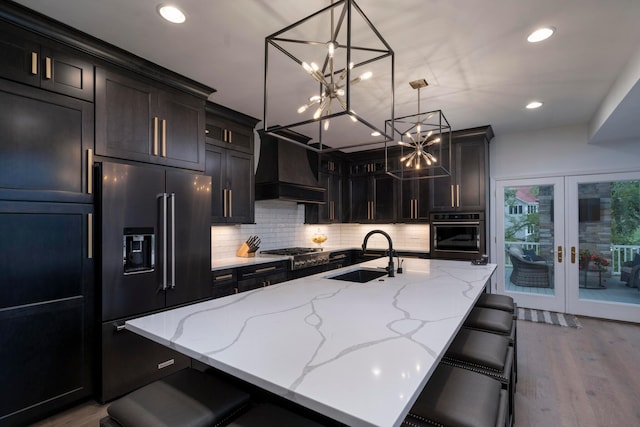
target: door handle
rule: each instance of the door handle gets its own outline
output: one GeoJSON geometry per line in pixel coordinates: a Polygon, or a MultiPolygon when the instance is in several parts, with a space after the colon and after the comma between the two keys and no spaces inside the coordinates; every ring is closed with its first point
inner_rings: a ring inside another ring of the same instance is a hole
{"type": "Polygon", "coordinates": [[[563,259],[563,250],[562,246],[558,246],[557,250],[558,254],[557,259],[558,257],[558,263],[561,263],[563,259]]]}
{"type": "Polygon", "coordinates": [[[229,216],[230,218],[233,217],[233,204],[232,189],[230,189],[228,190],[229,200],[229,216]]]}
{"type": "Polygon", "coordinates": [[[574,264],[575,264],[576,256],[576,250],[575,246],[572,246],[571,249],[571,263],[574,264]]]}
{"type": "Polygon", "coordinates": [[[159,196],[162,198],[162,205],[163,225],[162,223],[163,230],[162,243],[163,241],[162,256],[162,290],[167,290],[167,251],[168,241],[167,234],[168,230],[167,207],[167,193],[163,193],[159,196]]]}
{"type": "Polygon", "coordinates": [[[456,207],[460,207],[460,185],[456,185],[456,207]]]}
{"type": "Polygon", "coordinates": [[[46,57],[45,62],[45,79],[51,79],[52,77],[52,61],[50,57],[46,57]]]}
{"type": "Polygon", "coordinates": [[[92,260],[93,256],[93,214],[88,212],[87,217],[87,252],[87,258],[92,260]]]}
{"type": "Polygon", "coordinates": [[[158,117],[154,117],[153,120],[153,155],[156,156],[158,155],[158,117]]]}
{"type": "Polygon", "coordinates": [[[161,156],[166,158],[167,154],[167,134],[166,136],[167,130],[167,122],[164,118],[161,122],[162,124],[162,147],[161,156]]]}
{"type": "Polygon", "coordinates": [[[175,193],[171,193],[169,197],[171,202],[171,258],[171,288],[174,289],[176,285],[175,279],[176,273],[176,230],[175,223],[176,225],[175,214],[175,205],[176,197],[175,193]]]}
{"type": "Polygon", "coordinates": [[[452,185],[450,186],[451,194],[451,206],[452,208],[455,207],[454,189],[454,185],[452,185]]]}
{"type": "Polygon", "coordinates": [[[227,197],[228,189],[223,189],[223,217],[227,218],[227,197]]]}
{"type": "Polygon", "coordinates": [[[87,167],[86,171],[87,175],[87,194],[92,194],[93,190],[92,188],[93,186],[93,163],[94,165],[93,151],[90,147],[88,150],[87,148],[87,167]]]}
{"type": "Polygon", "coordinates": [[[31,74],[33,75],[37,75],[38,73],[38,56],[37,52],[32,52],[31,55],[31,74]]]}

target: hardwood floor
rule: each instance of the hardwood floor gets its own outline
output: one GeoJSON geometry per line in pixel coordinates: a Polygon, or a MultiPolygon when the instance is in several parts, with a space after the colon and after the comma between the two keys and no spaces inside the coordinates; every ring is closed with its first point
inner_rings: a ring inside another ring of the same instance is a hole
{"type": "MultiPolygon", "coordinates": [[[[516,395],[516,427],[614,427],[640,425],[640,325],[608,321],[581,317],[582,330],[523,321],[518,322],[519,378],[516,395]]],[[[106,415],[106,406],[89,402],[33,425],[39,427],[97,427],[100,419],[106,415]]]]}

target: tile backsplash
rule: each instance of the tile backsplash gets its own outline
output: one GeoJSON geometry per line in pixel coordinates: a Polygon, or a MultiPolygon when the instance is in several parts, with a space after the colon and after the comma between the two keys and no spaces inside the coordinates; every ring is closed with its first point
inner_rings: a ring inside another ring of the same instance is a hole
{"type": "MultiPolygon", "coordinates": [[[[310,247],[317,246],[311,241],[312,235],[319,231],[327,236],[327,241],[322,245],[329,247],[359,247],[368,232],[375,229],[383,230],[391,236],[395,249],[429,251],[429,224],[350,224],[308,225],[304,224],[304,205],[293,202],[275,200],[255,201],[255,224],[248,224],[225,226],[211,226],[212,254],[212,259],[217,259],[233,257],[241,244],[251,235],[258,235],[262,241],[259,250],[282,248],[297,246],[310,247]]],[[[387,240],[381,235],[377,234],[370,237],[368,245],[372,248],[387,248],[387,240]]]]}

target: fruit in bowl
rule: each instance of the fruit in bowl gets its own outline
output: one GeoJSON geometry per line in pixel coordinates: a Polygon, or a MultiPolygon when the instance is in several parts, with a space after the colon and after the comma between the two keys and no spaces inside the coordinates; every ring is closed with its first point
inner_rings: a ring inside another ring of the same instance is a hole
{"type": "Polygon", "coordinates": [[[317,244],[320,245],[327,240],[327,236],[318,230],[312,237],[311,241],[317,244]]]}

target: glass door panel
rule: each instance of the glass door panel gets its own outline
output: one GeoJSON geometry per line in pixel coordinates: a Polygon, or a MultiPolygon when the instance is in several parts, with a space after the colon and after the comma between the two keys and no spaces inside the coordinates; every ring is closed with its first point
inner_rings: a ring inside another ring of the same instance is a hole
{"type": "Polygon", "coordinates": [[[564,260],[563,248],[564,230],[564,180],[560,178],[545,178],[539,179],[501,181],[496,183],[496,220],[497,230],[496,243],[499,272],[497,280],[498,292],[512,296],[520,306],[555,311],[564,311],[565,301],[563,266],[564,260]]]}
{"type": "Polygon", "coordinates": [[[567,273],[568,293],[568,312],[597,317],[636,322],[640,322],[640,246],[640,178],[637,174],[615,174],[571,177],[567,178],[567,199],[574,202],[568,205],[568,239],[571,243],[571,258],[567,273]]]}

